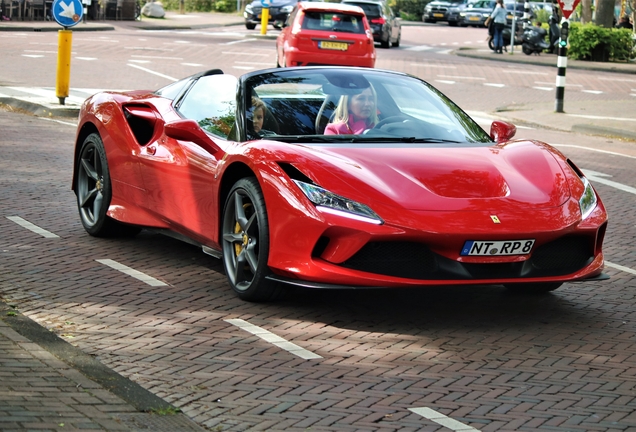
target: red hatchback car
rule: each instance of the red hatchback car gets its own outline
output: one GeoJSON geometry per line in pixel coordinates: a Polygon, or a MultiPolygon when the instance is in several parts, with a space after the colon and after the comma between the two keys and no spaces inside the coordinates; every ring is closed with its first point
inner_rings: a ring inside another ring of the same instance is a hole
{"type": "Polygon", "coordinates": [[[360,7],[333,3],[299,2],[288,18],[282,31],[277,38],[277,56],[276,67],[329,65],[374,67],[376,58],[373,36],[364,12],[360,7]]]}

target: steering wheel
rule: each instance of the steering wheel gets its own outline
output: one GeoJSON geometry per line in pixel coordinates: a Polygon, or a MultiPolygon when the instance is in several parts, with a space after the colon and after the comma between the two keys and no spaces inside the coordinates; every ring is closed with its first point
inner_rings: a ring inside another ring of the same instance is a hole
{"type": "Polygon", "coordinates": [[[373,128],[374,129],[379,129],[383,127],[384,125],[392,123],[401,122],[411,120],[407,117],[402,115],[397,115],[399,116],[394,116],[388,117],[376,124],[373,128]]]}

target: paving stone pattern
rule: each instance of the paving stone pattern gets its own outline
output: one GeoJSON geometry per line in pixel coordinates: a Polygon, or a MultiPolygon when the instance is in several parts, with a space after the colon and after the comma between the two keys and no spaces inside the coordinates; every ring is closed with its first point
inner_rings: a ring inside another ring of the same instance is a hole
{"type": "MultiPolygon", "coordinates": [[[[438,431],[449,430],[407,410],[413,407],[428,407],[482,431],[636,431],[636,367],[634,294],[636,276],[610,269],[611,282],[567,284],[547,297],[510,295],[501,287],[462,287],[380,291],[291,291],[281,301],[265,304],[240,302],[227,286],[220,262],[179,241],[146,232],[133,239],[95,239],[83,232],[70,188],[73,127],[0,111],[0,258],[0,298],[101,362],[184,411],[187,416],[207,428],[226,431],[438,431]],[[323,357],[305,361],[223,321],[234,318],[244,319],[323,357]],[[95,259],[112,259],[168,283],[154,288],[98,263],[95,259]],[[61,237],[57,239],[43,239],[3,217],[15,214],[61,237]]],[[[634,197],[599,185],[612,219],[606,242],[608,260],[634,268],[634,197]]],[[[580,166],[617,175],[616,179],[636,187],[628,173],[634,163],[581,153],[580,166]]],[[[63,378],[49,377],[49,384],[64,390],[63,378]]]]}

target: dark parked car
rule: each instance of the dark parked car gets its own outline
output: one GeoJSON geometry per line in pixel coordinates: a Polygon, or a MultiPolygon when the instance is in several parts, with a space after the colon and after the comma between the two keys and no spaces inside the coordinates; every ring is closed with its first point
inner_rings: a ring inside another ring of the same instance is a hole
{"type": "MultiPolygon", "coordinates": [[[[487,19],[495,8],[496,2],[495,0],[479,0],[463,10],[459,15],[459,24],[462,26],[473,26],[482,27],[487,19]]],[[[504,4],[507,11],[507,23],[510,27],[512,24],[513,11],[516,10],[516,16],[518,20],[524,16],[524,3],[520,2],[505,2],[504,4]]],[[[531,12],[531,18],[533,15],[531,12]]]]}
{"type": "MultiPolygon", "coordinates": [[[[282,28],[289,14],[293,9],[297,2],[297,0],[271,0],[269,10],[269,16],[268,23],[273,25],[276,28],[282,28]]],[[[255,0],[246,6],[244,11],[245,25],[248,30],[254,30],[257,24],[261,24],[262,8],[261,0],[255,0]]]]}
{"type": "Polygon", "coordinates": [[[434,23],[438,21],[446,21],[451,26],[455,26],[459,24],[460,20],[460,13],[469,5],[468,0],[434,0],[426,5],[423,13],[422,20],[427,23],[434,23]]]}
{"type": "Polygon", "coordinates": [[[496,1],[494,0],[480,0],[463,10],[460,14],[459,24],[464,27],[469,26],[483,27],[486,20],[490,15],[495,7],[496,1]]]}
{"type": "Polygon", "coordinates": [[[401,19],[395,16],[392,10],[385,1],[377,0],[343,0],[342,3],[361,7],[364,11],[373,33],[374,41],[380,43],[383,48],[389,48],[391,45],[398,48],[401,38],[401,19]]]}

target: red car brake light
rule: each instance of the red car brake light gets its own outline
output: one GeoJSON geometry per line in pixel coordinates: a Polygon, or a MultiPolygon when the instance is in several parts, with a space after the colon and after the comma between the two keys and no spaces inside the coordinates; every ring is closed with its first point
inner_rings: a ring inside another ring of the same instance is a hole
{"type": "Polygon", "coordinates": [[[379,18],[374,18],[369,21],[373,24],[385,24],[386,20],[382,17],[377,17],[379,18]]]}

